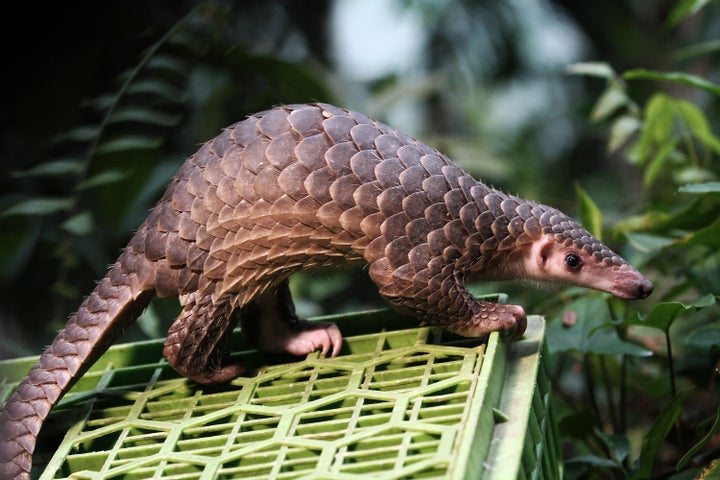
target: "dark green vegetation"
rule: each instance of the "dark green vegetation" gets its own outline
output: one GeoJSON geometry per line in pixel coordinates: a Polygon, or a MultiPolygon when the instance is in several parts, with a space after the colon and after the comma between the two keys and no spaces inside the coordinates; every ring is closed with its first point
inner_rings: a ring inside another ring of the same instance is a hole
{"type": "MultiPolygon", "coordinates": [[[[186,156],[226,125],[277,103],[326,101],[365,112],[440,148],[476,176],[521,196],[561,207],[622,253],[657,285],[654,295],[643,302],[626,302],[578,289],[541,291],[522,285],[478,285],[478,291],[505,290],[529,312],[547,315],[556,405],[561,423],[568,478],[695,478],[720,455],[718,374],[720,311],[715,301],[720,289],[720,55],[718,6],[705,1],[511,2],[448,0],[378,4],[382,15],[413,19],[423,43],[414,62],[397,53],[396,69],[354,77],[342,73],[333,59],[351,54],[329,49],[334,2],[69,2],[7,6],[1,19],[4,71],[1,82],[0,139],[0,292],[1,352],[6,357],[38,353],[111,263],[186,156]]],[[[308,314],[357,310],[380,302],[364,272],[338,271],[303,275],[293,281],[300,308],[308,314]]],[[[162,335],[177,311],[174,302],[155,302],[126,340],[162,335]]],[[[397,44],[389,32],[376,32],[391,53],[397,44]]]]}

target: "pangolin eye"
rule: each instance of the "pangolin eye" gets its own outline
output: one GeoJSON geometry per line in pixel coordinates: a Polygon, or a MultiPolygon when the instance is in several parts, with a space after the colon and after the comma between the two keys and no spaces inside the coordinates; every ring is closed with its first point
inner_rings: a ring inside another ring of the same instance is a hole
{"type": "Polygon", "coordinates": [[[578,271],[583,267],[583,263],[579,256],[574,253],[569,253],[565,258],[565,264],[569,270],[574,271],[578,271]]]}

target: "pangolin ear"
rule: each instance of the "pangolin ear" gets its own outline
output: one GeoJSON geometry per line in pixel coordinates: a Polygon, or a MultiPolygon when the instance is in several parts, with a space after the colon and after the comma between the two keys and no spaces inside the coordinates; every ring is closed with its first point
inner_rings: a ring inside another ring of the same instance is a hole
{"type": "Polygon", "coordinates": [[[552,240],[542,239],[540,244],[536,250],[536,259],[538,266],[541,270],[546,270],[549,266],[549,264],[553,250],[554,244],[552,240]]]}

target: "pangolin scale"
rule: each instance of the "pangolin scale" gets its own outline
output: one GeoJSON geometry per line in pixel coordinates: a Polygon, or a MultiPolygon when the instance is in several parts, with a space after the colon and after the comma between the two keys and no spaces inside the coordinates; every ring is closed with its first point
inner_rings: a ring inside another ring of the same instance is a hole
{"type": "Polygon", "coordinates": [[[287,285],[289,275],[301,269],[353,261],[367,261],[369,274],[389,304],[422,320],[466,336],[482,336],[493,330],[506,330],[515,338],[525,331],[525,313],[522,307],[479,302],[462,286],[466,278],[499,279],[525,278],[565,282],[603,290],[624,298],[643,298],[651,293],[653,284],[566,215],[553,208],[502,193],[475,180],[438,151],[364,115],[325,104],[283,106],[259,113],[230,127],[204,145],[181,166],[164,195],[112,267],[10,397],[0,416],[0,477],[28,479],[37,435],[51,409],[73,384],[140,313],[153,295],[178,298],[184,309],[170,329],[163,351],[175,370],[200,383],[227,382],[243,372],[243,366],[223,355],[225,337],[238,321],[259,349],[303,354],[319,349],[334,355],[340,350],[341,336],[334,324],[309,323],[296,316],[287,285]]]}

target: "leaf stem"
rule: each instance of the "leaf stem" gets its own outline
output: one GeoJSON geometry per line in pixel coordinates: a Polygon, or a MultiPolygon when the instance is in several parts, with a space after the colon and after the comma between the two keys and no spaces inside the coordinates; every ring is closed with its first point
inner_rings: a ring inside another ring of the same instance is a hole
{"type": "Polygon", "coordinates": [[[588,393],[589,399],[594,413],[596,418],[601,422],[601,416],[599,408],[597,401],[595,390],[595,382],[592,365],[591,364],[591,354],[585,354],[584,358],[585,370],[585,376],[586,386],[588,393]]]}
{"type": "Polygon", "coordinates": [[[671,392],[672,398],[675,398],[677,395],[675,378],[674,363],[673,359],[670,333],[669,328],[665,330],[666,345],[667,345],[668,364],[670,381],[671,392]]]}
{"type": "Polygon", "coordinates": [[[619,396],[620,394],[619,403],[619,411],[620,415],[619,420],[619,427],[616,433],[621,434],[626,433],[627,427],[627,383],[628,361],[628,356],[623,354],[620,361],[620,377],[619,396]]]}
{"type": "Polygon", "coordinates": [[[617,414],[612,392],[611,383],[609,377],[605,355],[600,355],[599,360],[600,372],[604,383],[609,419],[613,428],[613,432],[617,433],[619,429],[619,424],[617,418],[617,414]]]}

